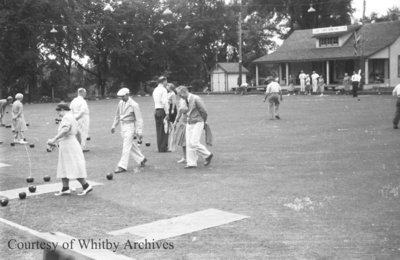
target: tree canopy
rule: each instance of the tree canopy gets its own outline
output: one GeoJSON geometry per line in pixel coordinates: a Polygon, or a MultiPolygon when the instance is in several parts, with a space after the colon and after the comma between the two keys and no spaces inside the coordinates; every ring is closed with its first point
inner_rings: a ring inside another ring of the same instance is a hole
{"type": "Polygon", "coordinates": [[[315,13],[309,13],[310,2],[287,0],[243,0],[242,5],[238,1],[228,2],[220,0],[132,0],[128,1],[82,0],[7,0],[0,2],[0,95],[13,94],[17,92],[27,93],[30,99],[36,99],[45,95],[50,96],[52,91],[58,96],[63,97],[78,86],[93,87],[99,96],[117,90],[122,84],[135,92],[140,90],[143,83],[161,75],[167,75],[171,81],[181,84],[191,84],[195,81],[205,85],[208,80],[210,71],[217,62],[238,62],[238,13],[242,12],[243,63],[246,67],[256,58],[261,56],[276,48],[274,38],[279,37],[284,38],[292,29],[299,29],[350,24],[351,0],[328,1],[324,0],[312,0],[315,13]]]}

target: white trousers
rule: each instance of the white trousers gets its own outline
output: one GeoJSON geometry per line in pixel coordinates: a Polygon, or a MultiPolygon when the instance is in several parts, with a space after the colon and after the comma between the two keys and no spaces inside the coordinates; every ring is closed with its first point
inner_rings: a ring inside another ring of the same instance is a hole
{"type": "Polygon", "coordinates": [[[207,150],[205,146],[200,143],[200,141],[204,126],[204,122],[197,122],[199,123],[191,124],[187,124],[186,127],[186,147],[187,165],[190,166],[197,166],[197,162],[198,156],[197,154],[199,154],[205,158],[207,157],[212,153],[207,150]]]}
{"type": "Polygon", "coordinates": [[[141,163],[145,157],[144,156],[141,152],[137,144],[136,140],[132,139],[134,138],[135,128],[135,124],[133,123],[122,123],[121,126],[121,135],[123,140],[123,144],[122,155],[120,160],[117,166],[127,170],[129,161],[129,157],[131,154],[133,158],[137,164],[141,163]]]}
{"type": "Polygon", "coordinates": [[[84,115],[77,121],[78,123],[78,131],[79,131],[81,136],[81,140],[80,145],[81,143],[81,147],[84,151],[86,148],[86,144],[89,131],[89,124],[90,122],[89,115],[84,115]]]}
{"type": "Polygon", "coordinates": [[[316,80],[313,80],[312,84],[313,92],[317,92],[318,90],[318,84],[316,80]]]}
{"type": "Polygon", "coordinates": [[[300,90],[301,92],[305,92],[305,80],[300,80],[300,90]]]}

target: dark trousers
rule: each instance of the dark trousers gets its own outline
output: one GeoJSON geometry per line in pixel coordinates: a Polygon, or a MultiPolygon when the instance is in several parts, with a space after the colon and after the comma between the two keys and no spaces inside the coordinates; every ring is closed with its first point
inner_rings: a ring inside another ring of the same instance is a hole
{"type": "Polygon", "coordinates": [[[157,137],[157,143],[158,151],[161,152],[167,152],[168,150],[168,134],[165,133],[164,128],[164,120],[166,115],[164,109],[156,109],[155,112],[156,131],[157,137]]]}
{"type": "Polygon", "coordinates": [[[357,97],[358,96],[358,92],[357,94],[358,90],[359,82],[354,81],[353,83],[352,81],[352,87],[353,97],[357,97]]]}
{"type": "Polygon", "coordinates": [[[398,126],[398,124],[400,120],[400,98],[398,98],[396,104],[396,111],[395,116],[393,120],[393,124],[394,126],[398,126]]]}

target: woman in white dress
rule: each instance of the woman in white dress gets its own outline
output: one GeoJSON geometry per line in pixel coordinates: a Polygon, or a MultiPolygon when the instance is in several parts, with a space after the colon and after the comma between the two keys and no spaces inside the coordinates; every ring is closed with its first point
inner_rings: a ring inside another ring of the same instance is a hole
{"type": "Polygon", "coordinates": [[[15,100],[12,106],[12,131],[14,134],[14,143],[21,144],[27,144],[27,143],[24,139],[24,137],[23,132],[27,130],[26,124],[23,112],[23,106],[22,102],[23,98],[23,94],[19,93],[15,95],[15,100]]]}
{"type": "MultiPolygon", "coordinates": [[[[177,163],[186,163],[186,133],[185,135],[186,130],[187,118],[188,106],[185,99],[181,98],[180,99],[178,103],[178,113],[174,123],[175,134],[175,138],[174,139],[176,143],[176,145],[181,146],[183,151],[183,156],[179,161],[178,159],[177,163]]],[[[178,90],[182,89],[180,85],[177,89],[178,90]]]]}
{"type": "Polygon", "coordinates": [[[63,186],[62,190],[54,195],[58,196],[72,193],[69,187],[69,179],[76,179],[82,184],[83,191],[77,195],[85,195],[93,189],[91,185],[86,182],[87,175],[84,155],[76,136],[78,132],[78,124],[69,108],[68,104],[61,103],[58,104],[56,109],[59,115],[62,119],[59,125],[58,132],[54,138],[48,140],[48,145],[55,146],[58,142],[59,148],[59,152],[57,172],[57,178],[61,178],[63,186]]]}

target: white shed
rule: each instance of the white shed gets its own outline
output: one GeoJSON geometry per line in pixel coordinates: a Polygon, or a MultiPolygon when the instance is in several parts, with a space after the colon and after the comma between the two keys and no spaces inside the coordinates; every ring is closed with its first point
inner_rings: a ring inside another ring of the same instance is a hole
{"type": "MultiPolygon", "coordinates": [[[[232,88],[236,88],[239,86],[237,85],[239,74],[239,67],[238,63],[217,63],[213,70],[211,72],[211,90],[214,92],[228,92],[232,90],[232,88]]],[[[247,82],[247,74],[250,72],[246,68],[242,66],[242,83],[247,82]]]]}

